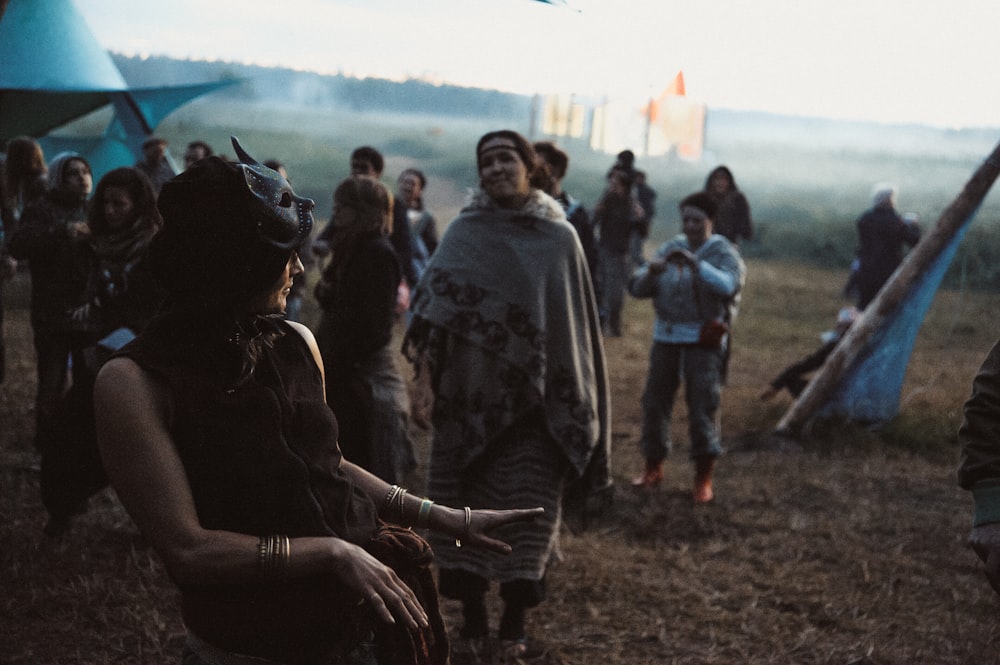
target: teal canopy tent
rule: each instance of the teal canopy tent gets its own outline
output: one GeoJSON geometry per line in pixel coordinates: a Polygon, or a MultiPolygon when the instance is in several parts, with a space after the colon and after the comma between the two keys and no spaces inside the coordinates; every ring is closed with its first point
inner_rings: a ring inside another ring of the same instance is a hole
{"type": "Polygon", "coordinates": [[[0,138],[0,145],[15,136],[26,135],[38,138],[48,156],[63,150],[74,150],[88,157],[96,177],[113,168],[134,163],[141,155],[141,145],[166,116],[192,99],[236,82],[231,80],[188,85],[130,88],[110,56],[100,45],[80,14],[69,0],[9,0],[0,4],[0,138]],[[70,136],[49,134],[71,122],[109,105],[113,108],[112,118],[102,134],[97,136],[70,136]]]}

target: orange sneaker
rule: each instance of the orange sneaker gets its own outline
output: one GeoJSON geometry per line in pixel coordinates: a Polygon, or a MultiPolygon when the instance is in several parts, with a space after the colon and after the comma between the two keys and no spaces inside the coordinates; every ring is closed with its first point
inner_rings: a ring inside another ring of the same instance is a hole
{"type": "Polygon", "coordinates": [[[645,471],[641,474],[632,480],[632,485],[636,487],[654,487],[660,484],[664,480],[663,462],[655,462],[647,461],[645,471]]]}

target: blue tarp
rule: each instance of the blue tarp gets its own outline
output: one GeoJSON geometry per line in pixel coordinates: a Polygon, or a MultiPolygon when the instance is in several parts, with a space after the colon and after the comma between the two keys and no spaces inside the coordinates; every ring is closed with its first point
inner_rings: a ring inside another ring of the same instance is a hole
{"type": "Polygon", "coordinates": [[[885,324],[871,337],[842,377],[838,387],[830,400],[816,413],[820,416],[837,416],[858,423],[880,423],[889,421],[898,414],[903,383],[908,364],[918,332],[947,270],[975,215],[973,211],[941,252],[924,272],[910,284],[908,291],[894,312],[888,316],[885,324]]]}

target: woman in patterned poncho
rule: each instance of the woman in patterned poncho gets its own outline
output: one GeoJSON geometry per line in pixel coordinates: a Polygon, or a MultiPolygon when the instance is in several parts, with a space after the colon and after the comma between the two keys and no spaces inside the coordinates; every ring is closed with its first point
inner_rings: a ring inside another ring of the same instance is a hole
{"type": "Polygon", "coordinates": [[[504,605],[498,634],[505,651],[517,656],[526,652],[525,611],[543,600],[545,575],[550,562],[557,558],[562,497],[569,483],[579,480],[587,490],[608,487],[609,407],[600,327],[586,261],[580,245],[559,204],[533,185],[537,161],[531,145],[517,133],[504,130],[484,135],[476,148],[480,187],[447,230],[416,289],[411,308],[414,316],[403,345],[408,357],[417,365],[418,387],[414,402],[415,417],[430,414],[434,429],[428,484],[429,495],[438,501],[456,501],[472,506],[522,507],[543,505],[546,514],[529,525],[510,525],[501,531],[514,550],[507,558],[456,547],[445,539],[434,540],[442,595],[462,600],[465,613],[461,637],[480,642],[490,635],[484,596],[491,580],[499,582],[504,605]]]}

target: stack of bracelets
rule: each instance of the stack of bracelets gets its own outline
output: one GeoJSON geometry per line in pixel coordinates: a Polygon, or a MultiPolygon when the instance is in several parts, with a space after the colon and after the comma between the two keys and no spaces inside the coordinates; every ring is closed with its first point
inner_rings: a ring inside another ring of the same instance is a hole
{"type": "Polygon", "coordinates": [[[260,536],[257,551],[257,566],[262,577],[269,580],[282,579],[287,571],[290,557],[290,542],[288,536],[282,535],[260,536]]]}

